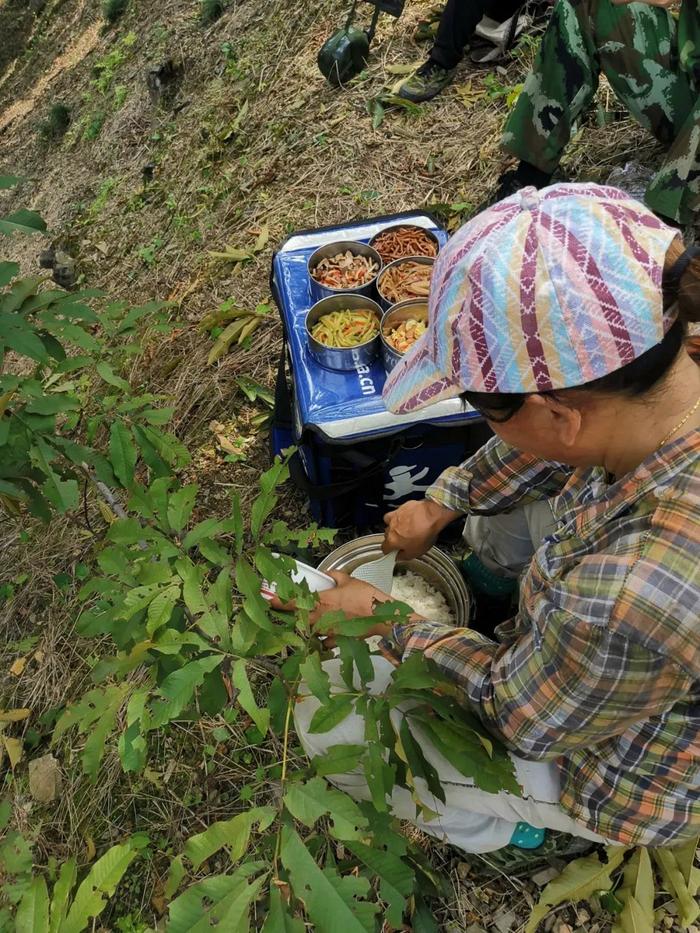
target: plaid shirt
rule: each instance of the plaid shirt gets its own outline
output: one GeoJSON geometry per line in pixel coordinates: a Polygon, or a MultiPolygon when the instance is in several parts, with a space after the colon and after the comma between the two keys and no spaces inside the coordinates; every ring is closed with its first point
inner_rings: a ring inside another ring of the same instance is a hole
{"type": "Polygon", "coordinates": [[[524,455],[495,438],[461,466],[447,469],[427,493],[430,498],[460,512],[498,513],[537,499],[549,498],[558,523],[556,532],[541,543],[522,581],[518,614],[496,630],[498,643],[472,631],[429,622],[394,626],[395,653],[404,659],[416,650],[433,659],[458,687],[463,700],[475,709],[486,726],[522,758],[555,761],[561,771],[561,805],[575,820],[607,838],[625,844],[660,845],[700,833],[700,616],[700,431],[694,430],[650,455],[637,469],[610,485],[602,468],[571,470],[524,455]]]}

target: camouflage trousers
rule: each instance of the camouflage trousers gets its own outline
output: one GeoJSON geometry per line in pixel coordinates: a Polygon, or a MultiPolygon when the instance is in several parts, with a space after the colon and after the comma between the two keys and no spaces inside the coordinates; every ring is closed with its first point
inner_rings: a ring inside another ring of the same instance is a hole
{"type": "Polygon", "coordinates": [[[666,10],[639,2],[617,7],[609,0],[557,0],[535,63],[505,127],[503,145],[508,152],[546,172],[553,173],[572,134],[572,125],[593,99],[602,72],[616,94],[635,119],[669,149],[663,163],[646,192],[645,202],[654,212],[682,223],[695,221],[694,212],[700,210],[700,96],[691,79],[678,65],[677,22],[666,10]]]}

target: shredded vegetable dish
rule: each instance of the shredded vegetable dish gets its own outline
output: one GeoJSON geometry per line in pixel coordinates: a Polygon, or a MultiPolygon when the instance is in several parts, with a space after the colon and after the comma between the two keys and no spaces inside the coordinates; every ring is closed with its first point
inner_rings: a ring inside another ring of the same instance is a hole
{"type": "Polygon", "coordinates": [[[370,309],[358,309],[352,310],[346,309],[327,313],[322,316],[312,328],[311,333],[312,337],[320,343],[330,347],[345,348],[355,347],[365,343],[377,335],[379,331],[379,320],[375,312],[370,309]]]}
{"type": "Polygon", "coordinates": [[[372,242],[372,246],[376,249],[385,263],[404,257],[417,256],[436,257],[438,249],[436,242],[424,231],[417,227],[406,226],[387,230],[377,235],[372,242]]]}
{"type": "Polygon", "coordinates": [[[404,353],[427,331],[427,324],[422,320],[417,320],[412,318],[402,322],[384,335],[387,342],[399,353],[404,353]]]}
{"type": "Polygon", "coordinates": [[[418,263],[409,260],[388,268],[382,273],[378,284],[379,290],[385,299],[393,303],[414,298],[427,298],[433,269],[432,264],[418,263]]]}
{"type": "Polygon", "coordinates": [[[353,254],[350,250],[322,259],[311,271],[312,277],[320,284],[326,287],[341,289],[355,288],[367,284],[373,280],[379,269],[378,263],[369,257],[353,254]]]}

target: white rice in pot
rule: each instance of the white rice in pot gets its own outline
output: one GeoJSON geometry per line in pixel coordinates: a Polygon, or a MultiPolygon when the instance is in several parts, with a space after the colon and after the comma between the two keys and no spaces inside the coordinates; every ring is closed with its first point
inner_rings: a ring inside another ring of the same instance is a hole
{"type": "Polygon", "coordinates": [[[443,593],[432,586],[421,576],[411,571],[406,571],[394,575],[391,598],[406,603],[419,615],[430,621],[442,623],[449,625],[456,625],[456,617],[443,593]]]}

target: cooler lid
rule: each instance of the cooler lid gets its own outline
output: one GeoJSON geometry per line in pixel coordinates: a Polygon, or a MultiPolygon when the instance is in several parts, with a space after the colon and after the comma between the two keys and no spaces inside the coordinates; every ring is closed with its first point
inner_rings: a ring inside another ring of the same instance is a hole
{"type": "Polygon", "coordinates": [[[289,350],[295,398],[295,426],[298,436],[309,430],[339,442],[391,434],[418,423],[443,424],[465,424],[479,417],[474,411],[466,411],[460,398],[441,401],[418,412],[405,415],[396,415],[387,411],[382,400],[385,373],[381,357],[367,366],[358,366],[356,371],[338,372],[321,367],[309,353],[305,333],[305,316],[312,304],[308,283],[307,262],[314,250],[339,238],[368,242],[378,231],[397,223],[410,223],[429,229],[437,236],[442,247],[449,237],[432,216],[424,212],[408,212],[339,226],[295,233],[277,251],[272,262],[271,287],[283,320],[289,350]]]}

